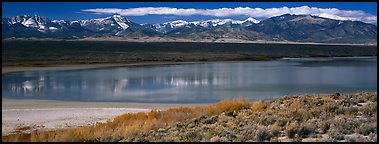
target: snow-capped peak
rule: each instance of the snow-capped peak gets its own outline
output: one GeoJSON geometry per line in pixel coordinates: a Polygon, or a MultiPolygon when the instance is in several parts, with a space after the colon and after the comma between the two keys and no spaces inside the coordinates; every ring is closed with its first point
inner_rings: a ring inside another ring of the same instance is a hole
{"type": "Polygon", "coordinates": [[[256,24],[260,22],[260,21],[257,20],[251,17],[247,18],[246,20],[240,21],[234,21],[231,23],[236,24],[243,24],[247,22],[255,23],[256,24]]]}
{"type": "Polygon", "coordinates": [[[78,23],[80,24],[80,22],[76,20],[77,21],[72,21],[68,22],[71,24],[78,23]]]}
{"type": "Polygon", "coordinates": [[[248,19],[241,21],[229,19],[217,19],[209,20],[194,22],[189,22],[191,23],[205,27],[212,26],[221,26],[229,23],[230,24],[238,24],[238,25],[246,23],[247,22],[257,23],[261,22],[253,18],[249,17],[248,19]]]}
{"type": "Polygon", "coordinates": [[[114,15],[111,17],[118,18],[125,18],[123,16],[119,15],[114,15]]]}
{"type": "Polygon", "coordinates": [[[111,18],[117,21],[124,22],[129,22],[129,20],[124,17],[120,15],[114,15],[110,17],[106,17],[109,18],[111,18]]]}
{"type": "Polygon", "coordinates": [[[26,27],[34,28],[45,29],[46,27],[45,25],[50,21],[47,18],[38,16],[36,15],[32,16],[28,15],[24,15],[22,16],[17,16],[10,18],[8,23],[13,24],[19,23],[25,26],[26,27]]]}
{"type": "Polygon", "coordinates": [[[11,24],[21,23],[26,20],[26,18],[29,16],[25,15],[24,16],[20,16],[12,17],[10,20],[11,24]]]}
{"type": "Polygon", "coordinates": [[[125,24],[125,22],[130,22],[128,20],[120,15],[113,15],[112,17],[121,28],[125,30],[125,29],[129,28],[129,25],[125,24]]]}
{"type": "Polygon", "coordinates": [[[130,27],[128,26],[130,25],[126,24],[131,22],[124,17],[120,15],[112,15],[114,16],[105,17],[107,18],[102,18],[86,20],[81,20],[79,21],[81,26],[96,25],[109,25],[113,26],[116,25],[123,29],[124,30],[130,27]]]}
{"type": "Polygon", "coordinates": [[[170,25],[171,28],[181,27],[186,25],[189,24],[187,21],[181,20],[175,20],[177,21],[166,22],[162,24],[169,25],[170,25]]]}
{"type": "Polygon", "coordinates": [[[168,29],[163,27],[167,26],[170,27],[172,30],[172,28],[183,27],[192,24],[196,26],[207,27],[213,27],[222,26],[228,24],[234,24],[248,26],[252,24],[253,23],[257,23],[261,22],[251,17],[247,19],[242,21],[238,21],[230,19],[219,19],[205,20],[188,22],[183,20],[179,20],[161,23],[162,24],[154,24],[153,26],[160,31],[165,31],[162,29],[168,29]],[[249,23],[246,23],[247,22],[249,23]]]}
{"type": "Polygon", "coordinates": [[[211,24],[213,26],[218,26],[223,25],[229,23],[230,23],[234,20],[228,19],[215,19],[211,20],[201,21],[200,24],[202,26],[208,26],[208,24],[211,24]]]}
{"type": "Polygon", "coordinates": [[[53,23],[63,24],[67,22],[64,20],[52,20],[53,23]]]}
{"type": "Polygon", "coordinates": [[[251,17],[250,17],[246,19],[245,22],[249,21],[257,24],[258,23],[261,21],[255,19],[251,17]]]}

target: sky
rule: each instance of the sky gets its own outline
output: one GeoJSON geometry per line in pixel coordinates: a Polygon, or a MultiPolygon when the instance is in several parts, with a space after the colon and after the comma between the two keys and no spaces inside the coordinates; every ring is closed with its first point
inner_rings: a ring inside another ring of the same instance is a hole
{"type": "Polygon", "coordinates": [[[377,2],[2,2],[2,17],[11,17],[19,15],[37,15],[46,17],[52,20],[77,20],[99,18],[106,17],[115,14],[119,14],[136,23],[159,23],[176,20],[195,21],[213,19],[226,19],[243,20],[250,17],[254,18],[258,20],[263,20],[271,17],[289,13],[292,14],[305,14],[341,20],[356,20],[376,24],[377,18],[377,2]]]}

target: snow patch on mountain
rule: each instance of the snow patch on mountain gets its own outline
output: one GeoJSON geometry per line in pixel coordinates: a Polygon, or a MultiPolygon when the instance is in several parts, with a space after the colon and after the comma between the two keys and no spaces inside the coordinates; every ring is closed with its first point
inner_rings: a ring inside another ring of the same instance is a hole
{"type": "Polygon", "coordinates": [[[165,32],[176,28],[183,27],[188,27],[191,25],[204,27],[208,28],[222,26],[227,24],[231,24],[245,26],[250,26],[250,25],[259,23],[260,21],[250,17],[250,18],[241,21],[229,19],[219,19],[205,20],[188,22],[183,20],[179,20],[168,22],[163,23],[159,24],[153,24],[153,27],[157,30],[155,31],[165,32]]]}
{"type": "Polygon", "coordinates": [[[117,23],[121,28],[125,30],[129,28],[129,25],[126,24],[118,21],[116,21],[117,23]]]}
{"type": "Polygon", "coordinates": [[[181,27],[186,25],[189,24],[187,21],[181,20],[175,20],[177,21],[167,22],[166,22],[162,24],[169,25],[170,25],[171,28],[181,27]]]}
{"type": "Polygon", "coordinates": [[[65,24],[67,22],[64,20],[53,20],[50,22],[61,24],[65,24]]]}
{"type": "Polygon", "coordinates": [[[58,28],[54,27],[49,27],[49,30],[58,30],[58,28]]]}
{"type": "Polygon", "coordinates": [[[247,18],[246,20],[240,21],[235,21],[232,23],[241,24],[248,22],[251,22],[257,24],[261,21],[255,19],[251,17],[247,18]]]}
{"type": "Polygon", "coordinates": [[[31,18],[27,19],[27,20],[22,22],[21,24],[27,27],[38,27],[38,24],[31,18]]]}
{"type": "Polygon", "coordinates": [[[72,24],[76,23],[80,23],[79,24],[81,23],[78,21],[71,21],[69,22],[71,26],[72,24]]]}

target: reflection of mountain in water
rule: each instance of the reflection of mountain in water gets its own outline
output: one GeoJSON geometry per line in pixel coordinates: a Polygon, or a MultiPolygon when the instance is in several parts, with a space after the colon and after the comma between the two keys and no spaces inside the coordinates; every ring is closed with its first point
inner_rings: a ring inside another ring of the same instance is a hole
{"type": "MultiPolygon", "coordinates": [[[[67,77],[53,78],[55,77],[46,76],[47,81],[44,76],[40,76],[30,77],[26,80],[17,79],[13,79],[5,82],[9,84],[7,84],[5,89],[9,90],[11,94],[17,97],[29,97],[38,96],[41,94],[42,98],[48,93],[52,91],[56,91],[75,90],[82,91],[86,93],[92,89],[100,90],[106,92],[110,92],[108,96],[123,96],[127,94],[133,94],[133,90],[134,91],[143,91],[150,90],[150,91],[170,88],[195,86],[218,85],[226,84],[228,82],[226,78],[216,74],[214,75],[196,75],[196,77],[188,75],[162,75],[154,77],[135,77],[116,79],[79,79],[67,81],[67,77]]],[[[134,93],[135,95],[147,94],[146,91],[142,93],[134,93]]],[[[55,95],[47,97],[55,97],[55,95]]]]}

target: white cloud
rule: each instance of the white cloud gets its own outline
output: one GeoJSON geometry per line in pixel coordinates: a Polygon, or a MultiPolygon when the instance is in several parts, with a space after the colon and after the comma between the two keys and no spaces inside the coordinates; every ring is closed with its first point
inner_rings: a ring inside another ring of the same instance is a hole
{"type": "Polygon", "coordinates": [[[342,17],[335,15],[324,13],[323,13],[318,16],[331,19],[342,20],[349,20],[347,18],[343,17],[342,17]]]}
{"type": "Polygon", "coordinates": [[[199,15],[221,17],[225,17],[241,15],[245,15],[257,18],[267,18],[280,15],[287,14],[306,14],[318,16],[328,18],[340,20],[347,20],[362,21],[368,23],[376,23],[377,19],[377,16],[357,10],[341,10],[334,8],[320,8],[314,7],[303,6],[299,7],[294,7],[290,8],[286,7],[274,8],[268,8],[264,9],[260,8],[240,7],[232,8],[205,9],[196,9],[190,8],[182,9],[184,8],[161,7],[144,7],[124,9],[114,8],[106,8],[86,9],[81,11],[90,12],[98,14],[119,14],[125,16],[142,16],[151,14],[152,15],[173,15],[182,16],[199,15]]]}

